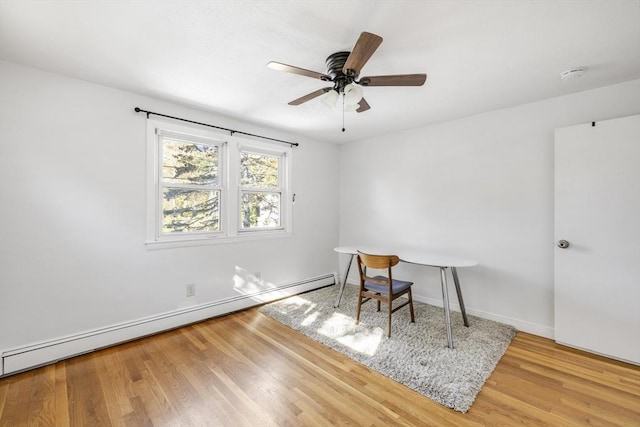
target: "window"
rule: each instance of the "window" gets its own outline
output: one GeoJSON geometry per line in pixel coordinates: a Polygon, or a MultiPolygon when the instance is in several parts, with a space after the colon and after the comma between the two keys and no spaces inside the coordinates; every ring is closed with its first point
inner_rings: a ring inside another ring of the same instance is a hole
{"type": "Polygon", "coordinates": [[[282,190],[281,186],[283,179],[280,172],[283,169],[279,166],[283,163],[283,155],[263,153],[241,149],[239,158],[240,184],[240,210],[241,214],[240,223],[241,230],[264,229],[275,229],[281,227],[281,210],[282,190]]]}
{"type": "Polygon", "coordinates": [[[220,216],[220,204],[222,189],[220,175],[221,171],[220,162],[220,145],[215,142],[193,137],[182,136],[162,131],[158,135],[161,162],[160,187],[159,195],[161,208],[160,213],[161,218],[160,225],[162,234],[178,234],[216,232],[221,231],[220,216]]]}
{"type": "Polygon", "coordinates": [[[290,192],[290,157],[291,148],[269,143],[256,142],[194,127],[188,127],[149,119],[148,124],[148,211],[147,244],[151,246],[177,246],[284,236],[291,234],[292,196],[290,192]]]}

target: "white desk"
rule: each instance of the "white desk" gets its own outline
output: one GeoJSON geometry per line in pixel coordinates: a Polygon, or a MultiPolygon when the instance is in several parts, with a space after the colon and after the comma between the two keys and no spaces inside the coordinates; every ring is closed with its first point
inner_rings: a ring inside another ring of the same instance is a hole
{"type": "Polygon", "coordinates": [[[335,307],[339,306],[344,290],[349,271],[354,258],[358,251],[370,254],[387,255],[397,255],[401,261],[413,264],[439,268],[440,272],[443,300],[443,304],[445,315],[445,323],[449,348],[453,348],[453,339],[451,330],[450,311],[446,273],[446,269],[450,268],[452,273],[459,303],[465,326],[469,326],[456,268],[459,267],[469,267],[477,265],[476,261],[416,250],[406,250],[390,248],[350,246],[343,246],[334,248],[336,252],[350,255],[345,274],[341,284],[337,301],[335,307]]]}

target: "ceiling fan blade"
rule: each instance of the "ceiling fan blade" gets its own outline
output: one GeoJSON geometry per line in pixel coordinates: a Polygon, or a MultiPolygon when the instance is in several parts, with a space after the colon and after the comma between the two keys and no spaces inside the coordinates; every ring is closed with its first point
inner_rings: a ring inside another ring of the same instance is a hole
{"type": "Polygon", "coordinates": [[[343,74],[357,76],[360,72],[362,68],[383,41],[382,37],[368,32],[362,32],[349,56],[346,61],[343,67],[343,74]]]}
{"type": "Polygon", "coordinates": [[[364,98],[362,98],[359,103],[359,108],[355,111],[359,113],[366,111],[370,109],[370,107],[369,105],[364,98]]]}
{"type": "Polygon", "coordinates": [[[305,76],[318,79],[325,81],[330,81],[331,79],[328,75],[321,73],[289,65],[277,62],[272,61],[267,64],[267,67],[275,70],[282,71],[305,76]]]}
{"type": "Polygon", "coordinates": [[[425,83],[427,76],[426,74],[408,74],[404,75],[371,76],[363,77],[357,82],[363,86],[421,86],[425,83]]]}
{"type": "Polygon", "coordinates": [[[288,103],[290,105],[299,105],[310,100],[315,98],[331,90],[333,88],[331,87],[327,87],[315,91],[304,96],[294,100],[288,103]]]}

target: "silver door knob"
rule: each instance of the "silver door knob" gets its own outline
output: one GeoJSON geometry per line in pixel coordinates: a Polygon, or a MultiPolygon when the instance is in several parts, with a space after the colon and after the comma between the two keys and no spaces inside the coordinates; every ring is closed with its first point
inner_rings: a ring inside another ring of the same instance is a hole
{"type": "Polygon", "coordinates": [[[570,243],[566,240],[562,239],[557,242],[557,246],[562,249],[565,249],[569,247],[570,245],[570,243]]]}

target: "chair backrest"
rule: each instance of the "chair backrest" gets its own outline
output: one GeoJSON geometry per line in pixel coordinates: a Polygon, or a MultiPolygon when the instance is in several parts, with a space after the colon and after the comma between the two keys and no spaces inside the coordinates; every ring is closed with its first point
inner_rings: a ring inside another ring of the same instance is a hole
{"type": "Polygon", "coordinates": [[[399,257],[395,255],[375,255],[363,253],[358,250],[358,255],[363,265],[369,268],[381,269],[385,269],[390,268],[396,265],[399,261],[399,257]]]}
{"type": "Polygon", "coordinates": [[[358,261],[358,266],[361,282],[361,288],[366,280],[375,283],[389,286],[389,292],[391,292],[392,282],[392,274],[391,270],[399,261],[399,257],[395,255],[375,255],[363,253],[358,251],[357,257],[358,261]],[[387,269],[386,277],[383,281],[367,275],[366,268],[379,269],[387,269]]]}

